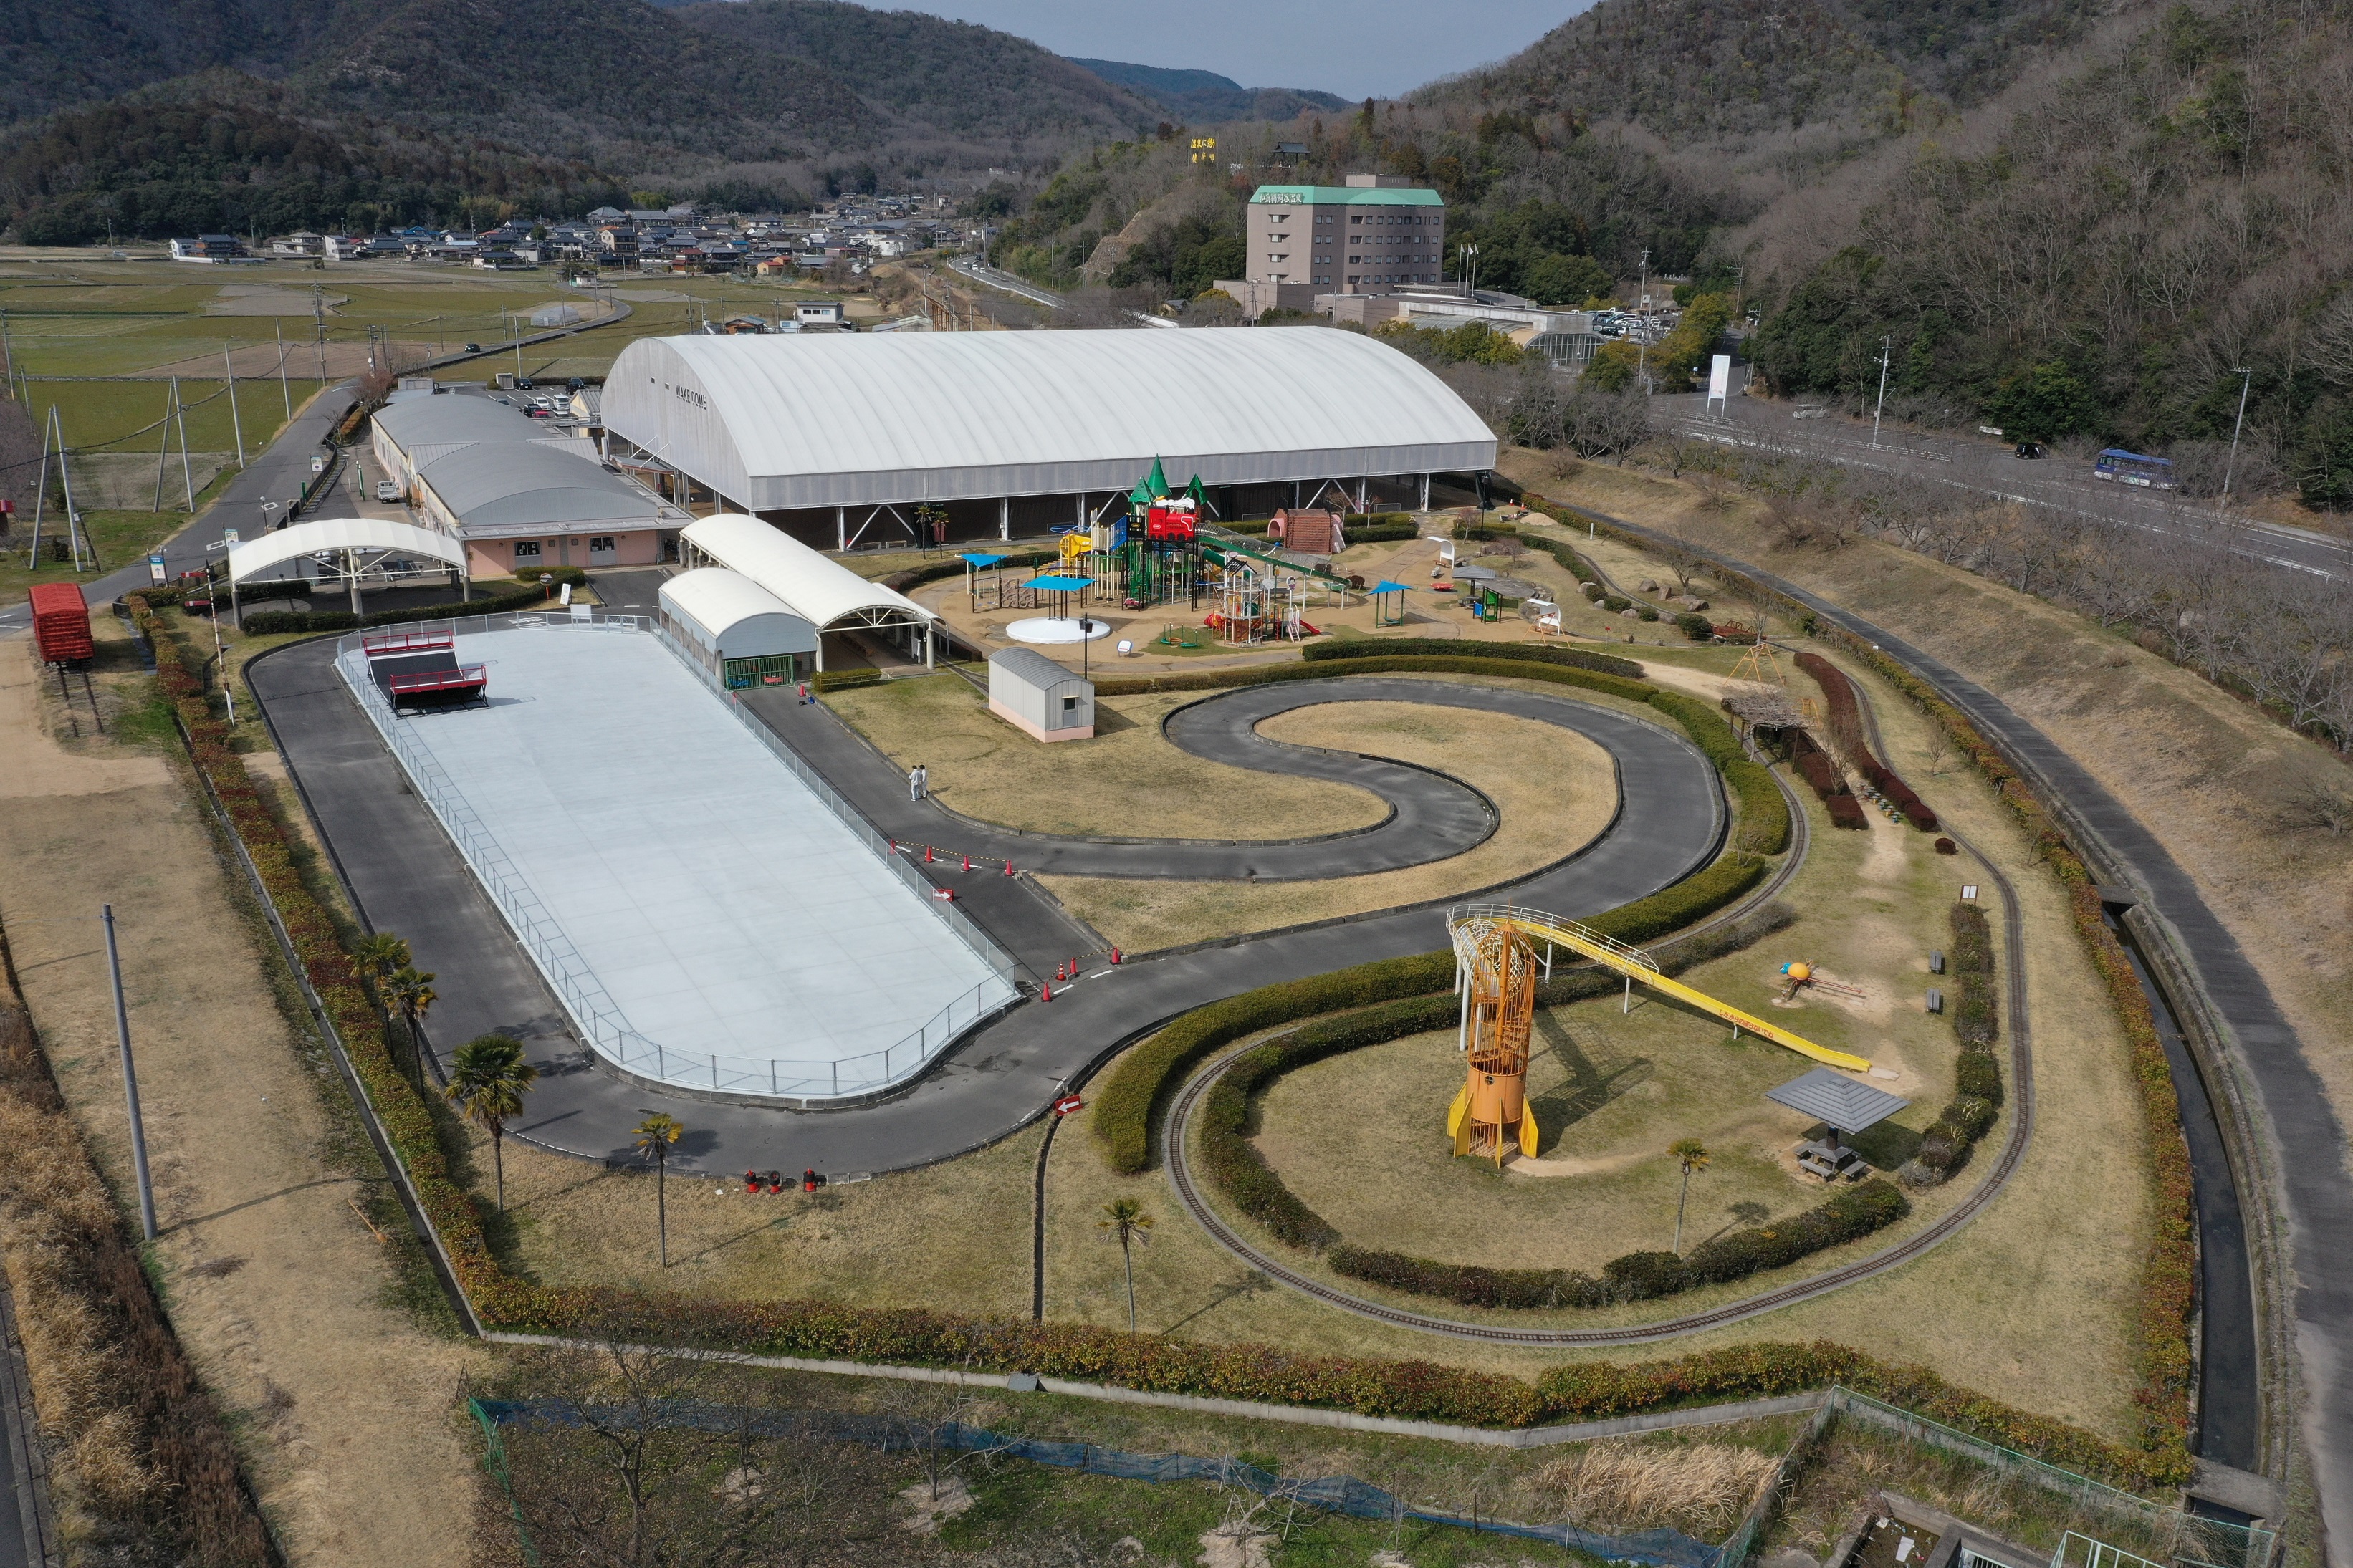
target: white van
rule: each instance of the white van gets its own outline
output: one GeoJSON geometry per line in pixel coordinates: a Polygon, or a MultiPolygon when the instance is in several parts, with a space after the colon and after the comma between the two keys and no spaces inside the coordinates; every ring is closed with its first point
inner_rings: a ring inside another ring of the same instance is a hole
{"type": "Polygon", "coordinates": [[[396,480],[389,479],[380,479],[375,485],[375,498],[378,502],[387,503],[397,502],[402,500],[401,488],[396,480]]]}

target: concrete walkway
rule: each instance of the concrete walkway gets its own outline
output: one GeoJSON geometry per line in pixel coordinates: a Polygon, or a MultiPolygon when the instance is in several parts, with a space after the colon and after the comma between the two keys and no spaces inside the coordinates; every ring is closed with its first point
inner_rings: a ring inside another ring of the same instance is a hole
{"type": "MultiPolygon", "coordinates": [[[[691,1129],[679,1150],[688,1166],[715,1172],[809,1166],[839,1174],[925,1164],[989,1142],[1039,1115],[1062,1085],[1120,1044],[1192,1007],[1257,986],[1444,947],[1443,909],[1411,910],[1093,972],[1048,1004],[1028,1003],[957,1047],[909,1091],[882,1104],[824,1112],[731,1105],[657,1091],[623,1081],[586,1058],[545,987],[331,669],[332,640],[296,644],[257,658],[247,672],[291,772],[331,846],[340,871],[369,924],[405,935],[441,995],[428,1026],[439,1048],[491,1030],[524,1037],[543,1077],[518,1134],[551,1150],[604,1160],[628,1157],[630,1127],[658,1105],[691,1129]]],[[[1617,763],[1624,804],[1615,826],[1581,853],[1512,885],[1508,897],[1569,916],[1590,915],[1672,884],[1713,857],[1722,841],[1727,813],[1715,771],[1688,741],[1641,721],[1547,694],[1357,679],[1282,689],[1292,703],[1335,700],[1434,700],[1564,724],[1601,744],[1617,763]]],[[[786,695],[754,710],[886,835],[936,821],[936,808],[912,807],[898,773],[821,706],[799,707],[786,695]]],[[[999,868],[954,877],[963,906],[1036,976],[1093,944],[1023,879],[1006,879],[999,868]]],[[[1247,730],[1262,691],[1246,689],[1202,705],[1205,720],[1227,711],[1229,737],[1247,730]]],[[[1088,853],[1129,848],[1059,840],[1063,871],[1083,875],[1088,853]]],[[[1330,877],[1353,873],[1343,841],[1325,847],[1330,877]]],[[[1238,873],[1261,847],[1221,847],[1238,873]]],[[[1268,743],[1235,741],[1239,755],[1268,743]]],[[[1040,840],[1022,838],[1033,861],[1040,840]]]]}

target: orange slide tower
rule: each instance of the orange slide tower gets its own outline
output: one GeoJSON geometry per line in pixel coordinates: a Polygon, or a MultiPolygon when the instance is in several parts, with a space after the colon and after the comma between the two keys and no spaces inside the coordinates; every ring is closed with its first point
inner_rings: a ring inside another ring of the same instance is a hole
{"type": "Polygon", "coordinates": [[[1509,1146],[1530,1157],[1536,1152],[1539,1127],[1526,1102],[1525,1077],[1529,1058],[1538,963],[1531,939],[1506,923],[1475,917],[1449,924],[1458,962],[1457,988],[1463,997],[1459,1047],[1466,1056],[1466,1080],[1449,1110],[1447,1124],[1455,1154],[1490,1157],[1499,1167],[1509,1146]]]}

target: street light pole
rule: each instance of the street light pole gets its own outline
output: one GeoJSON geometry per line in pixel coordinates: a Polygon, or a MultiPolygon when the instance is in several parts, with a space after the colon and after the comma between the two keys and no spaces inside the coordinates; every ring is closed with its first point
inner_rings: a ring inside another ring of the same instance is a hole
{"type": "Polygon", "coordinates": [[[1878,446],[1892,344],[1892,336],[1883,337],[1883,355],[1882,374],[1880,378],[1877,405],[1874,413],[1873,435],[1871,446],[1875,450],[1878,446]]]}
{"type": "Polygon", "coordinates": [[[152,1243],[157,1237],[156,1215],[128,1023],[112,908],[111,903],[102,906],[102,914],[133,1157],[144,1239],[152,1243]]]}
{"type": "Polygon", "coordinates": [[[2242,376],[2242,396],[2239,402],[2232,439],[2226,465],[2226,474],[2218,501],[2217,515],[2219,520],[2224,515],[2235,466],[2235,455],[2240,441],[2252,376],[2251,367],[2232,367],[2232,373],[2242,376]]]}

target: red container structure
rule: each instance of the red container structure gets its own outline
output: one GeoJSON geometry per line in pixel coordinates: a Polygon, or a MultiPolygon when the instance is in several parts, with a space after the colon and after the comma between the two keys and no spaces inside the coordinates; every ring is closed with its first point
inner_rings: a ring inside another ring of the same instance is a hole
{"type": "Polygon", "coordinates": [[[33,585],[29,595],[36,640],[41,660],[48,665],[84,668],[94,655],[88,606],[78,584],[54,583],[33,585]]]}

